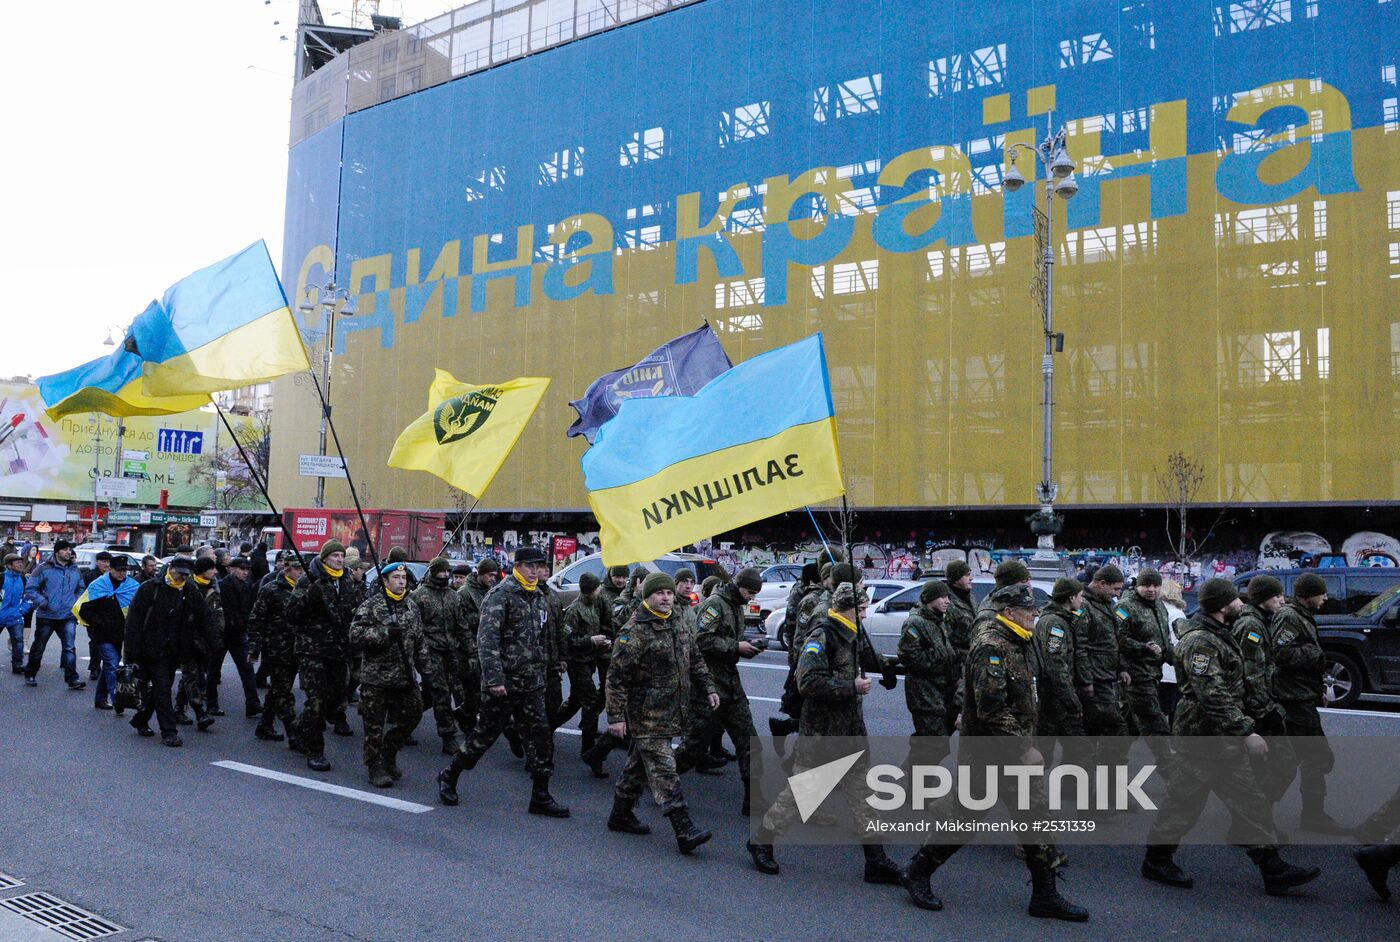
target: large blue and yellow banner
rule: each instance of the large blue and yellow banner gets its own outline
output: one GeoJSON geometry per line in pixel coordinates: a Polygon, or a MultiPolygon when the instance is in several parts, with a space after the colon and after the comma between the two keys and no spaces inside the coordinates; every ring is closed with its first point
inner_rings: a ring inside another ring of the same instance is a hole
{"type": "Polygon", "coordinates": [[[747,360],[709,383],[695,395],[627,400],[581,460],[590,503],[598,520],[605,564],[612,565],[647,560],[694,542],[794,508],[835,498],[843,493],[834,414],[821,334],[747,360]]]}
{"type": "Polygon", "coordinates": [[[45,414],[54,422],[68,415],[93,412],[115,417],[150,416],[177,414],[200,408],[210,402],[207,395],[199,394],[168,397],[148,396],[143,391],[144,382],[141,358],[120,345],[109,355],[89,362],[64,372],[38,378],[37,384],[45,405],[45,414]]]}

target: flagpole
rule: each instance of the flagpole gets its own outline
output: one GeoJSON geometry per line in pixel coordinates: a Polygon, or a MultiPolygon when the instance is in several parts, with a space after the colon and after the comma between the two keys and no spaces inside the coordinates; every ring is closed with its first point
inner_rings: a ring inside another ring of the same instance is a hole
{"type": "Polygon", "coordinates": [[[217,401],[211,396],[210,398],[224,426],[233,440],[250,474],[267,504],[278,519],[278,523],[289,546],[296,555],[305,569],[305,563],[287,527],[283,514],[277,509],[257,468],[249,457],[242,444],[217,401]]]}
{"type": "MultiPolygon", "coordinates": [[[[382,569],[376,546],[359,500],[356,488],[348,469],[348,465],[332,419],[329,405],[326,399],[319,379],[313,370],[308,369],[308,373],[312,378],[321,403],[323,417],[332,437],[344,471],[350,492],[376,570],[382,569]]],[[[387,586],[384,579],[380,578],[379,583],[387,593],[387,586]]]]}
{"type": "MultiPolygon", "coordinates": [[[[855,573],[855,566],[850,554],[849,537],[849,509],[846,495],[842,493],[842,544],[847,566],[848,564],[855,573]]],[[[859,604],[858,600],[853,600],[855,604],[855,622],[858,636],[863,637],[870,646],[873,654],[873,647],[863,627],[859,604]]],[[[857,655],[857,665],[860,677],[866,677],[866,672],[861,658],[857,655]]],[[[853,582],[853,589],[857,585],[853,582]]]]}

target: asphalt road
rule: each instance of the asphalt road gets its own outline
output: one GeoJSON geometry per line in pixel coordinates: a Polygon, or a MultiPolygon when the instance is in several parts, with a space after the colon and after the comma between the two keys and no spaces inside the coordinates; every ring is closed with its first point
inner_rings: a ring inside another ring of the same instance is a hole
{"type": "MultiPolygon", "coordinates": [[[[1376,901],[1344,849],[1297,847],[1288,856],[1324,867],[1324,876],[1294,897],[1268,898],[1241,850],[1217,847],[1186,848],[1179,859],[1197,878],[1197,889],[1185,893],[1146,882],[1137,873],[1142,851],[1131,847],[1077,847],[1062,892],[1092,911],[1088,925],[1060,924],[1026,918],[1026,872],[1005,847],[969,847],[935,876],[934,887],[948,905],[941,914],[918,911],[899,888],[867,886],[860,881],[861,854],[856,848],[779,847],[783,873],[775,879],[755,873],[744,850],[748,822],[736,813],[741,790],[735,773],[684,778],[696,822],[715,831],[714,840],[688,859],[677,854],[666,822],[646,798],[638,812],[655,830],[648,838],[614,834],[604,828],[612,791],[576,761],[578,737],[558,733],[555,796],[573,808],[573,818],[559,821],[526,815],[529,780],[502,742],[462,782],[463,805],[439,807],[433,777],[444,761],[429,718],[417,729],[421,744],[400,756],[407,775],[399,787],[383,793],[365,785],[359,738],[327,737],[332,772],[315,774],[283,746],[255,741],[252,721],[231,713],[205,735],[185,728],[186,747],[176,750],[136,736],[124,720],[92,708],[92,691],[70,692],[47,664],[38,689],[27,689],[16,675],[0,678],[5,747],[0,753],[0,869],[26,885],[0,891],[0,940],[60,939],[48,929],[35,934],[2,909],[5,901],[32,891],[44,891],[129,928],[111,940],[181,942],[511,939],[896,939],[1241,939],[1378,939],[1395,932],[1395,908],[1376,901]],[[251,774],[215,762],[229,762],[420,805],[408,811],[251,774]]],[[[743,669],[758,727],[776,712],[786,656],[772,651],[743,669]]],[[[1400,734],[1400,716],[1388,705],[1325,717],[1330,734],[1400,734]]],[[[875,689],[866,712],[872,732],[907,732],[902,692],[875,689]]],[[[226,708],[240,700],[231,667],[223,687],[226,708]]]]}

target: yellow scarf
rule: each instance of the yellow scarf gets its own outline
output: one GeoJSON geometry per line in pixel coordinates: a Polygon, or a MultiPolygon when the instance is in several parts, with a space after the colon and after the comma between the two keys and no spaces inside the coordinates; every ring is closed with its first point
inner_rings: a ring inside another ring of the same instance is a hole
{"type": "Polygon", "coordinates": [[[407,593],[407,589],[401,593],[396,593],[389,589],[386,584],[385,591],[386,595],[395,602],[402,601],[407,593]]]}
{"type": "Polygon", "coordinates": [[[289,586],[294,588],[297,582],[289,576],[284,572],[283,574],[283,578],[289,586]]]}
{"type": "Polygon", "coordinates": [[[202,587],[206,587],[211,584],[212,580],[206,579],[199,575],[194,575],[193,577],[196,584],[202,587]]]}
{"type": "Polygon", "coordinates": [[[323,571],[332,578],[338,579],[342,577],[344,573],[344,569],[334,569],[323,563],[323,571]]]}
{"type": "Polygon", "coordinates": [[[835,621],[849,630],[853,635],[857,633],[857,629],[856,624],[833,610],[828,610],[828,616],[835,621]]]}
{"type": "Polygon", "coordinates": [[[512,569],[512,576],[526,592],[533,592],[537,591],[538,580],[527,580],[521,576],[518,570],[512,569]]]}
{"type": "Polygon", "coordinates": [[[644,601],[642,604],[647,611],[657,618],[664,621],[670,618],[671,613],[661,613],[654,610],[644,601]]]}
{"type": "Polygon", "coordinates": [[[1001,614],[997,614],[997,620],[1010,629],[1023,641],[1028,641],[1033,637],[1033,632],[1022,627],[1001,614]]]}
{"type": "Polygon", "coordinates": [[[166,584],[174,588],[181,589],[185,584],[185,579],[182,578],[177,581],[175,578],[172,570],[167,569],[165,577],[166,584]]]}

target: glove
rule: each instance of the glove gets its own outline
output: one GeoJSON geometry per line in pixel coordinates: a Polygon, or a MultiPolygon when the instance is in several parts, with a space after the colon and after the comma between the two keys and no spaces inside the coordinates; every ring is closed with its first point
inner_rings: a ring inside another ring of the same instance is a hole
{"type": "Polygon", "coordinates": [[[898,677],[893,662],[888,660],[883,663],[880,684],[884,689],[893,690],[898,686],[898,677]]]}

